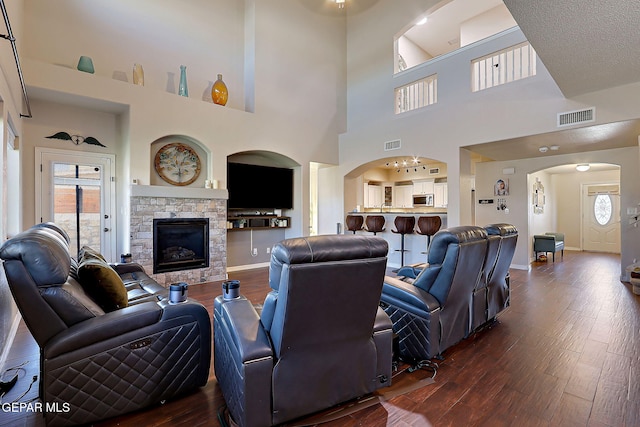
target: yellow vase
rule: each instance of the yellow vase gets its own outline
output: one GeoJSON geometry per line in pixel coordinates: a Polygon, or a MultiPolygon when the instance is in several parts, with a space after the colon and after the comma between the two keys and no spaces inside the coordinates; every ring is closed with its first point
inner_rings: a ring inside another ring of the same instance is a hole
{"type": "Polygon", "coordinates": [[[228,92],[227,87],[222,78],[222,74],[218,74],[216,82],[213,84],[211,93],[213,102],[219,105],[226,105],[228,98],[228,92]]]}

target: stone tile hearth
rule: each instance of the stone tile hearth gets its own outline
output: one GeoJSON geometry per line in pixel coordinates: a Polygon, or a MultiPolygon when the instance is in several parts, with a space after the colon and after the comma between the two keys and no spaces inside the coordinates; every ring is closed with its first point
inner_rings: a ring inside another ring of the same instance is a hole
{"type": "Polygon", "coordinates": [[[218,280],[223,280],[226,276],[226,228],[227,216],[226,209],[227,191],[197,188],[181,188],[158,186],[142,186],[132,185],[130,199],[130,249],[132,256],[132,261],[141,264],[150,276],[163,286],[182,281],[190,284],[218,280]],[[209,218],[209,267],[163,273],[153,275],[153,221],[157,218],[209,218]]]}

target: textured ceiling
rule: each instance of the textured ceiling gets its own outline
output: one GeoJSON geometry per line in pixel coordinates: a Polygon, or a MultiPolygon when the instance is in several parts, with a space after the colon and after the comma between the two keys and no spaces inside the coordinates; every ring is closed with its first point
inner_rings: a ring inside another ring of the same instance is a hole
{"type": "Polygon", "coordinates": [[[506,6],[565,96],[569,98],[582,94],[634,82],[640,80],[640,56],[637,51],[640,46],[640,0],[503,0],[506,6]]]}
{"type": "MultiPolygon", "coordinates": [[[[505,4],[566,98],[640,81],[640,0],[504,0],[505,4]]],[[[579,128],[471,146],[466,148],[489,159],[498,160],[509,160],[636,146],[640,132],[640,121],[626,121],[617,123],[579,128]],[[539,146],[559,145],[559,150],[540,153],[539,146]]]]}

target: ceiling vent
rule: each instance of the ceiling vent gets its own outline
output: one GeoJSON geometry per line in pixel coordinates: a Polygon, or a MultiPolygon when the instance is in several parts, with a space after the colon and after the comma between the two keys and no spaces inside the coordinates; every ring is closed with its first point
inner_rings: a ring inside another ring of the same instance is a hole
{"type": "Polygon", "coordinates": [[[388,141],[384,143],[384,151],[387,151],[399,149],[401,148],[401,140],[397,139],[399,140],[388,141]]]}
{"type": "Polygon", "coordinates": [[[429,170],[429,174],[432,175],[438,174],[440,173],[440,169],[438,168],[430,168],[429,170]]]}
{"type": "Polygon", "coordinates": [[[558,113],[557,120],[558,120],[557,125],[559,127],[567,126],[582,123],[591,122],[595,121],[595,107],[590,107],[592,108],[587,109],[571,111],[570,112],[558,113]]]}

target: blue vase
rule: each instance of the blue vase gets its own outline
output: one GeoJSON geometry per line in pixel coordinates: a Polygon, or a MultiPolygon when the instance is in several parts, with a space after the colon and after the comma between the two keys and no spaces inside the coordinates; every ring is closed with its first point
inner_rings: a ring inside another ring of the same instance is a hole
{"type": "Polygon", "coordinates": [[[186,73],[186,66],[182,65],[180,67],[180,81],[178,90],[178,94],[182,96],[188,97],[188,91],[186,73]]]}

